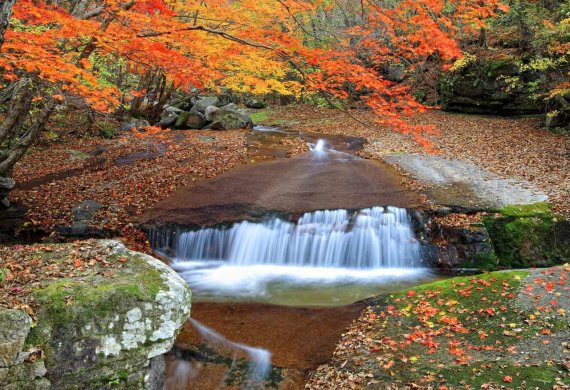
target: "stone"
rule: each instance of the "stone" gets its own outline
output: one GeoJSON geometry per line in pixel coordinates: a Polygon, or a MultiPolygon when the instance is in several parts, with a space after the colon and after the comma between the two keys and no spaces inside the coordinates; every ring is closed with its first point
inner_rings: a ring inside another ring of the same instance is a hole
{"type": "Polygon", "coordinates": [[[553,112],[547,113],[545,122],[545,126],[551,128],[562,127],[567,126],[570,122],[570,114],[568,114],[562,111],[557,111],[553,112]]]}
{"type": "Polygon", "coordinates": [[[208,124],[204,117],[200,114],[194,114],[190,112],[182,112],[179,116],[175,124],[175,128],[180,130],[189,129],[201,129],[203,128],[208,124]]]}
{"type": "Polygon", "coordinates": [[[209,122],[213,121],[212,120],[212,114],[218,110],[219,108],[215,106],[208,106],[205,111],[205,115],[204,113],[205,119],[209,122]]]}
{"type": "Polygon", "coordinates": [[[194,105],[190,111],[191,113],[196,114],[204,114],[206,110],[206,108],[210,106],[214,106],[218,107],[220,102],[218,97],[213,96],[215,97],[205,97],[197,100],[194,105]]]}
{"type": "Polygon", "coordinates": [[[251,127],[253,126],[253,122],[249,116],[242,113],[236,110],[219,109],[212,114],[212,123],[209,127],[215,130],[222,130],[239,129],[251,127]]]}
{"type": "Polygon", "coordinates": [[[158,126],[162,127],[163,128],[167,128],[174,125],[179,117],[181,111],[177,112],[177,111],[165,109],[162,114],[159,123],[158,121],[158,126]]]}
{"type": "Polygon", "coordinates": [[[14,188],[16,183],[13,179],[5,177],[0,177],[0,190],[5,190],[9,191],[13,189],[14,188]]]}
{"type": "Polygon", "coordinates": [[[249,98],[244,101],[246,108],[258,109],[262,109],[267,107],[266,103],[257,99],[253,98],[249,98]]]}
{"type": "Polygon", "coordinates": [[[31,328],[32,322],[31,318],[25,313],[19,310],[2,309],[0,312],[0,367],[9,367],[15,364],[19,354],[22,350],[27,336],[31,328]]]}
{"type": "Polygon", "coordinates": [[[76,206],[72,208],[72,214],[74,222],[86,221],[90,220],[95,213],[102,208],[102,205],[96,201],[92,200],[85,200],[76,206]]]}
{"type": "Polygon", "coordinates": [[[131,131],[134,129],[140,129],[145,128],[150,126],[150,124],[147,120],[134,118],[129,118],[125,120],[120,124],[121,131],[131,131]]]}
{"type": "Polygon", "coordinates": [[[113,279],[97,274],[82,276],[81,280],[49,281],[33,292],[38,306],[36,313],[37,325],[28,336],[42,343],[45,354],[46,377],[52,384],[52,388],[100,388],[100,383],[114,382],[117,388],[142,389],[162,389],[164,365],[161,361],[162,355],[171,349],[177,334],[189,316],[191,294],[186,283],[169,267],[151,256],[129,250],[120,242],[102,239],[95,244],[109,253],[108,258],[125,258],[113,279]],[[69,295],[75,298],[67,303],[63,297],[69,295]]]}
{"type": "Polygon", "coordinates": [[[528,88],[538,76],[529,71],[521,70],[517,62],[505,60],[491,60],[473,59],[469,61],[469,57],[462,59],[463,65],[441,75],[438,87],[441,101],[441,105],[444,110],[476,114],[524,115],[540,113],[543,108],[540,102],[531,98],[533,94],[528,88]],[[526,81],[514,87],[507,81],[513,78],[519,78],[526,81]]]}
{"type": "Polygon", "coordinates": [[[222,109],[231,110],[238,110],[239,106],[238,108],[237,104],[233,103],[230,103],[222,107],[222,109]]]}

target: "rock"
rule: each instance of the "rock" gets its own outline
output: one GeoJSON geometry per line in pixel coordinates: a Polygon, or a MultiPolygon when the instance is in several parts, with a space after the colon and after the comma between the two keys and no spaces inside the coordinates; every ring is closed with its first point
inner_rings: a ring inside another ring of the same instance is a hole
{"type": "Polygon", "coordinates": [[[529,71],[522,71],[514,61],[488,61],[466,56],[460,65],[456,65],[454,69],[441,75],[438,88],[440,93],[441,105],[444,110],[476,114],[486,114],[519,115],[540,113],[543,105],[530,97],[534,94],[526,88],[539,77],[529,71]],[[507,81],[514,78],[524,81],[514,86],[507,81]]]}
{"type": "Polygon", "coordinates": [[[0,367],[10,367],[15,364],[19,354],[22,350],[27,336],[31,328],[32,322],[31,318],[25,313],[19,310],[12,310],[0,309],[0,367]]]}
{"type": "Polygon", "coordinates": [[[545,126],[551,128],[562,127],[567,126],[570,122],[570,114],[566,113],[562,111],[556,111],[547,113],[545,122],[545,126]]]}
{"type": "Polygon", "coordinates": [[[215,97],[208,97],[202,98],[196,101],[196,102],[190,111],[191,113],[196,114],[204,114],[206,110],[207,107],[212,106],[219,106],[219,98],[214,96],[215,97]]]}
{"type": "Polygon", "coordinates": [[[247,98],[249,99],[245,99],[245,105],[247,108],[258,109],[262,109],[267,107],[266,103],[261,101],[254,98],[247,98]]]}
{"type": "Polygon", "coordinates": [[[243,128],[252,127],[253,123],[251,119],[248,115],[242,113],[236,110],[219,109],[212,114],[212,124],[208,127],[215,130],[222,130],[239,129],[243,128]]]}
{"type": "Polygon", "coordinates": [[[205,111],[205,114],[204,114],[206,121],[211,122],[212,120],[212,114],[219,109],[218,107],[214,106],[208,106],[205,111]]]}
{"type": "Polygon", "coordinates": [[[84,200],[78,205],[72,208],[72,214],[74,222],[86,221],[90,220],[95,213],[102,208],[101,204],[93,200],[84,200]]]}
{"type": "Polygon", "coordinates": [[[200,114],[194,114],[190,112],[182,112],[177,119],[175,124],[175,128],[180,130],[189,129],[201,129],[203,128],[208,124],[204,117],[200,114]]]}
{"type": "Polygon", "coordinates": [[[125,120],[120,124],[121,131],[131,131],[134,129],[138,129],[145,128],[150,126],[150,124],[147,120],[134,118],[130,118],[125,120]]]}
{"type": "Polygon", "coordinates": [[[233,103],[230,103],[222,107],[223,109],[230,110],[238,110],[239,106],[238,108],[237,104],[233,103]]]}
{"type": "MultiPolygon", "coordinates": [[[[189,316],[191,295],[187,285],[172,269],[149,255],[128,250],[121,242],[104,240],[96,242],[97,250],[108,250],[107,259],[124,258],[120,268],[113,268],[115,276],[111,277],[93,273],[79,278],[46,281],[32,293],[38,305],[36,310],[37,326],[32,329],[28,337],[35,344],[42,345],[45,356],[46,377],[51,383],[53,389],[82,388],[107,388],[101,384],[114,383],[113,388],[146,389],[162,389],[164,377],[164,364],[161,356],[170,350],[180,329],[189,316]]],[[[20,368],[36,375],[41,374],[41,366],[20,368]]]]}
{"type": "Polygon", "coordinates": [[[179,117],[180,113],[184,111],[178,109],[174,107],[170,107],[165,108],[157,125],[163,128],[167,128],[174,125],[179,117]]]}
{"type": "Polygon", "coordinates": [[[8,197],[9,193],[14,187],[16,183],[13,179],[5,177],[0,177],[0,209],[7,209],[11,206],[9,201],[7,197],[8,197]]]}

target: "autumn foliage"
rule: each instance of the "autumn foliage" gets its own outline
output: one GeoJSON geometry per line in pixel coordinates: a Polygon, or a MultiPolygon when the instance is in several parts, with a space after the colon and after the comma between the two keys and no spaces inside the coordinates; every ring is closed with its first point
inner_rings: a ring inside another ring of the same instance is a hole
{"type": "Polygon", "coordinates": [[[409,96],[408,89],[383,77],[377,68],[386,63],[403,63],[409,70],[427,61],[435,61],[443,68],[462,55],[457,42],[461,34],[470,34],[484,26],[487,20],[506,7],[498,0],[475,2],[463,0],[407,0],[386,2],[381,6],[374,2],[361,2],[360,19],[357,27],[347,27],[334,36],[311,42],[309,27],[319,15],[335,16],[345,2],[332,3],[326,0],[194,1],[167,0],[101,1],[51,2],[23,0],[16,2],[0,60],[4,81],[8,83],[30,74],[51,83],[50,93],[57,98],[73,95],[82,97],[94,110],[108,111],[127,106],[135,99],[150,94],[148,86],[140,81],[151,72],[159,74],[161,83],[187,91],[193,88],[216,90],[223,87],[236,92],[293,94],[318,94],[331,103],[339,105],[355,93],[378,114],[379,122],[413,135],[420,141],[424,140],[423,133],[434,131],[428,127],[411,127],[401,118],[424,108],[409,96]]]}

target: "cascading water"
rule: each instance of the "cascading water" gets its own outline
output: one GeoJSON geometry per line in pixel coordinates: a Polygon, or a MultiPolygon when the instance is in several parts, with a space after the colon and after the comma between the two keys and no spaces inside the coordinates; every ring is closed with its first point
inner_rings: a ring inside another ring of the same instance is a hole
{"type": "Polygon", "coordinates": [[[151,234],[151,242],[156,249],[161,249],[172,258],[172,266],[189,284],[193,290],[196,300],[215,301],[254,301],[306,306],[348,303],[391,289],[397,289],[429,279],[429,270],[421,268],[420,245],[414,236],[407,210],[393,207],[375,207],[353,212],[342,210],[329,210],[306,213],[295,223],[274,217],[259,224],[245,221],[226,228],[208,228],[195,231],[164,231],[151,234]]]}
{"type": "Polygon", "coordinates": [[[175,261],[179,262],[187,260],[212,260],[225,261],[229,264],[242,266],[263,265],[300,266],[355,269],[389,267],[409,267],[419,265],[419,245],[415,239],[406,210],[393,207],[376,207],[362,210],[352,216],[347,210],[334,210],[318,211],[304,214],[296,224],[276,218],[271,219],[264,223],[241,222],[228,229],[205,229],[177,234],[173,245],[175,261]]]}

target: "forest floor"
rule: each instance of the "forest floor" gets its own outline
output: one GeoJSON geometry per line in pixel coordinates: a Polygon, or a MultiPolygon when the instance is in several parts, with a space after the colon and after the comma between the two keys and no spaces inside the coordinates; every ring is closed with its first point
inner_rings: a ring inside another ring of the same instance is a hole
{"type": "Polygon", "coordinates": [[[308,389],[400,388],[442,389],[455,388],[476,388],[489,389],[508,388],[567,389],[570,385],[570,285],[568,278],[570,267],[564,266],[543,270],[494,272],[475,277],[455,278],[420,286],[412,290],[380,298],[367,308],[343,336],[330,363],[319,367],[310,380],[308,389]]]}

